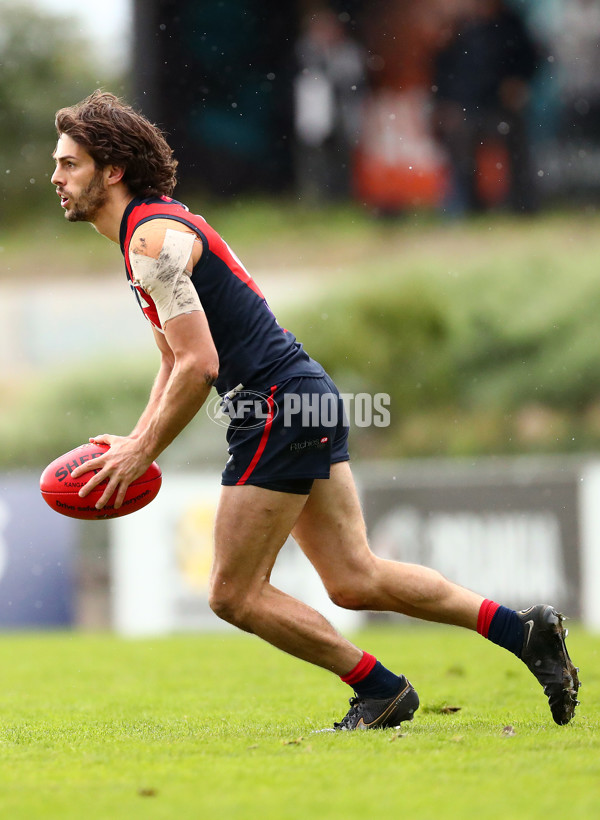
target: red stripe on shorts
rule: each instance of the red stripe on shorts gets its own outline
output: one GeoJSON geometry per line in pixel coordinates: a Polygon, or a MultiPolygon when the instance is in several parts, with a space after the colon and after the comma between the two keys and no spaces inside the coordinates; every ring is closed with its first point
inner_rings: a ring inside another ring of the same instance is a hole
{"type": "Polygon", "coordinates": [[[277,385],[271,386],[271,393],[267,400],[267,405],[268,411],[264,429],[256,452],[249,465],[242,476],[236,483],[236,485],[244,485],[252,473],[259,461],[265,449],[270,433],[274,415],[273,412],[274,402],[273,395],[277,388],[277,385]]]}

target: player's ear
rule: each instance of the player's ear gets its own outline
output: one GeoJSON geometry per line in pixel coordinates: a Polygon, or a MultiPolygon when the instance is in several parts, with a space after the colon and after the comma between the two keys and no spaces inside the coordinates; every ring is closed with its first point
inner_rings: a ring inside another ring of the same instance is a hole
{"type": "Polygon", "coordinates": [[[121,181],[123,177],[126,169],[122,166],[113,165],[109,165],[105,167],[105,179],[108,184],[115,184],[121,181]]]}

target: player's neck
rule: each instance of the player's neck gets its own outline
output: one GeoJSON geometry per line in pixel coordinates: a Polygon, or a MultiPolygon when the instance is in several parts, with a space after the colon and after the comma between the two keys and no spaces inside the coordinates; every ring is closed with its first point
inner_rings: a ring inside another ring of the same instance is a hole
{"type": "Polygon", "coordinates": [[[95,229],[102,235],[114,242],[118,244],[120,239],[120,229],[123,215],[126,208],[133,197],[129,191],[124,189],[112,192],[112,196],[95,217],[92,223],[95,229]]]}

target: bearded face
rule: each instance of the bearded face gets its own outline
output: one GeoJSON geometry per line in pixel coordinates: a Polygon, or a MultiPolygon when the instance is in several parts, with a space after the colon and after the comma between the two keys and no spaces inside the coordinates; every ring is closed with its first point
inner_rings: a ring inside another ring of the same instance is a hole
{"type": "Polygon", "coordinates": [[[60,199],[67,220],[73,222],[85,221],[93,222],[109,198],[108,188],[103,170],[96,167],[93,159],[79,144],[64,133],[59,139],[54,154],[56,167],[52,180],[60,199]]]}
{"type": "Polygon", "coordinates": [[[108,193],[101,170],[96,170],[88,185],[78,193],[66,191],[65,195],[67,199],[65,206],[65,216],[68,221],[75,222],[93,222],[99,211],[105,204],[108,198],[108,193]]]}

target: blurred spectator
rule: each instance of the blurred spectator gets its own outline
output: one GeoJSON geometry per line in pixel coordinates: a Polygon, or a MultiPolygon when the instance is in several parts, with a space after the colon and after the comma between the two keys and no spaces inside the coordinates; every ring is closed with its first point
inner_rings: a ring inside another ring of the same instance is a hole
{"type": "Polygon", "coordinates": [[[298,71],[294,83],[294,101],[296,148],[296,169],[298,189],[301,196],[314,200],[345,198],[349,195],[351,184],[351,157],[358,140],[366,74],[364,53],[361,47],[349,37],[340,19],[331,10],[323,10],[309,16],[296,48],[298,71]]]}
{"type": "Polygon", "coordinates": [[[480,211],[496,203],[504,204],[517,212],[534,210],[534,187],[531,175],[526,117],[531,82],[538,59],[537,49],[520,18],[500,0],[464,0],[446,43],[442,45],[436,59],[434,78],[435,101],[434,110],[434,126],[438,137],[446,149],[451,167],[451,188],[446,207],[455,213],[480,211]]]}
{"type": "Polygon", "coordinates": [[[438,47],[440,25],[458,0],[368,0],[369,14],[362,17],[360,30],[369,53],[368,63],[370,92],[365,105],[361,138],[354,169],[354,189],[357,199],[378,214],[387,216],[405,213],[408,209],[438,207],[445,193],[446,162],[444,152],[431,133],[431,92],[433,59],[438,47]]]}
{"type": "Polygon", "coordinates": [[[600,5],[597,0],[570,0],[564,3],[561,24],[555,36],[556,47],[560,73],[561,99],[563,110],[563,136],[568,139],[583,140],[597,143],[600,139],[600,5]]]}

